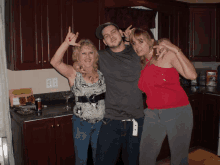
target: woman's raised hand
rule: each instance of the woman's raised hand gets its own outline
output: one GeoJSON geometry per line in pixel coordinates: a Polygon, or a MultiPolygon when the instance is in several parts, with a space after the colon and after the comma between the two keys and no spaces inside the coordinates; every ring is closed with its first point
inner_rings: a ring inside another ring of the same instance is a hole
{"type": "Polygon", "coordinates": [[[79,33],[78,32],[75,34],[71,32],[71,27],[69,27],[68,33],[65,39],[65,42],[69,45],[76,46],[80,46],[80,44],[76,43],[76,41],[78,37],[79,33]]]}
{"type": "Polygon", "coordinates": [[[168,39],[164,38],[165,39],[161,39],[158,41],[158,45],[154,45],[156,46],[152,47],[157,49],[157,53],[156,55],[158,56],[157,60],[158,60],[164,57],[164,55],[168,53],[169,50],[174,52],[175,53],[179,50],[178,47],[171,43],[168,39]]]}
{"type": "Polygon", "coordinates": [[[161,41],[159,41],[159,46],[164,47],[169,50],[174,52],[175,53],[176,53],[180,50],[177,46],[173,44],[167,39],[161,39],[161,41]]]}

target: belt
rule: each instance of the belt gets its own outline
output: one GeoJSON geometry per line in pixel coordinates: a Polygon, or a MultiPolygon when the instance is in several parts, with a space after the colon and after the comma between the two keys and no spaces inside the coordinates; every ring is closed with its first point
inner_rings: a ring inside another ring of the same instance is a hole
{"type": "Polygon", "coordinates": [[[88,119],[82,118],[74,114],[74,115],[82,121],[87,121],[89,123],[93,123],[94,124],[100,121],[101,121],[103,120],[92,119],[88,119]]]}
{"type": "Polygon", "coordinates": [[[138,136],[138,122],[134,119],[123,119],[125,120],[120,120],[124,122],[125,121],[132,121],[133,123],[133,130],[132,135],[134,136],[138,136]]]}
{"type": "Polygon", "coordinates": [[[103,93],[98,95],[94,94],[89,97],[85,96],[80,96],[76,97],[78,98],[78,101],[76,102],[80,102],[84,103],[88,102],[92,103],[96,103],[100,100],[105,99],[105,93],[103,93]]]}

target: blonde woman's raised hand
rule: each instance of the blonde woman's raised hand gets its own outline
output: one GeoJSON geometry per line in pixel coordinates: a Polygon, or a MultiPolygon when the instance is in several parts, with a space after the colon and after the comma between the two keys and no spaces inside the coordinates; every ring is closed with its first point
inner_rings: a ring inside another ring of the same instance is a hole
{"type": "Polygon", "coordinates": [[[124,36],[126,41],[127,41],[131,40],[129,38],[131,33],[134,28],[131,29],[132,25],[130,25],[123,33],[124,36]]]}
{"type": "Polygon", "coordinates": [[[80,44],[76,43],[76,41],[78,37],[79,33],[78,32],[75,34],[71,32],[71,27],[69,27],[67,37],[66,35],[65,42],[69,45],[76,46],[80,46],[80,44]]]}

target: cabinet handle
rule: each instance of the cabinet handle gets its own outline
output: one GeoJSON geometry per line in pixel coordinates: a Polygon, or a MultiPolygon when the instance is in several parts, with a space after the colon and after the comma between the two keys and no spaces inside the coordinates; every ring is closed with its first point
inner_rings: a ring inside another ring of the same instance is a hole
{"type": "Polygon", "coordinates": [[[46,63],[46,60],[43,62],[46,63]]]}
{"type": "Polygon", "coordinates": [[[54,126],[55,125],[51,125],[52,129],[54,126]]]}
{"type": "Polygon", "coordinates": [[[41,61],[38,62],[41,63],[41,61]]]}
{"type": "Polygon", "coordinates": [[[58,127],[61,125],[57,124],[57,128],[58,127]]]}

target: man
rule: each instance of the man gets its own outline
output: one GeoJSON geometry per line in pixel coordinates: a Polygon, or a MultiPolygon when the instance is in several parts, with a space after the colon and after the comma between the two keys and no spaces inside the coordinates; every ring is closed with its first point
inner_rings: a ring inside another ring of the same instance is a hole
{"type": "MultiPolygon", "coordinates": [[[[97,146],[97,156],[95,165],[112,165],[116,164],[118,158],[122,153],[122,159],[125,165],[137,165],[139,162],[139,146],[141,135],[144,115],[143,110],[143,102],[142,93],[138,87],[138,82],[141,70],[140,59],[130,45],[125,45],[123,38],[123,33],[116,24],[109,22],[99,26],[96,30],[96,36],[108,47],[104,50],[99,50],[99,61],[100,71],[104,74],[106,85],[106,90],[105,103],[106,109],[105,116],[99,135],[97,146]]],[[[130,30],[130,26],[125,32],[130,30]]],[[[127,42],[130,38],[126,38],[127,42]]]]}

